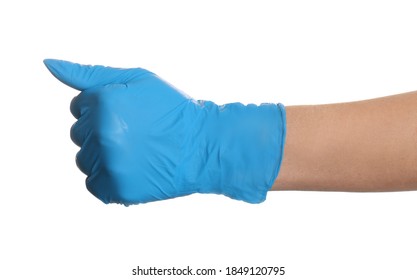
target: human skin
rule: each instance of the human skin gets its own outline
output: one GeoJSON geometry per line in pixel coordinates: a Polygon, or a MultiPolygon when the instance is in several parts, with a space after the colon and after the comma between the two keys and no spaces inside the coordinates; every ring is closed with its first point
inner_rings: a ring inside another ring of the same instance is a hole
{"type": "Polygon", "coordinates": [[[355,102],[322,105],[300,106],[287,106],[287,134],[283,160],[280,172],[271,190],[343,191],[356,192],[371,192],[417,190],[417,91],[385,97],[355,102]]]}

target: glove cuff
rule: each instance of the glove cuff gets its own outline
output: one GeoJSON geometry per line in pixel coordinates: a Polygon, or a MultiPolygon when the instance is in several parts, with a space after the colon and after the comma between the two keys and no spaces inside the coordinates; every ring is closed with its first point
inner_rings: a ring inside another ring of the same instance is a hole
{"type": "Polygon", "coordinates": [[[183,150],[183,158],[177,183],[188,189],[194,189],[195,192],[224,194],[229,197],[251,203],[260,203],[266,199],[266,195],[272,186],[278,174],[282,160],[286,134],[286,118],[285,109],[282,104],[262,104],[258,106],[254,104],[244,105],[240,103],[233,103],[220,106],[208,101],[199,101],[194,104],[195,121],[187,133],[186,145],[183,150]]]}

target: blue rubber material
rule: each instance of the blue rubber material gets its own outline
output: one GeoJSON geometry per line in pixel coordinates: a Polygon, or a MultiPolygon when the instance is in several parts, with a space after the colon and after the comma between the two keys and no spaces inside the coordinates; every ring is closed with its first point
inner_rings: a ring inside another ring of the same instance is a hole
{"type": "Polygon", "coordinates": [[[71,129],[71,139],[81,148],[76,157],[78,168],[87,175],[86,184],[89,191],[105,203],[118,203],[129,205],[172,198],[197,193],[214,193],[251,203],[259,203],[265,200],[267,193],[278,175],[283,155],[286,130],[285,107],[281,104],[244,105],[240,103],[233,103],[220,106],[208,101],[194,100],[153,73],[141,68],[124,69],[99,66],[87,66],[60,60],[46,59],[44,63],[52,74],[63,83],[82,92],[71,102],[71,112],[78,119],[71,129]]]}

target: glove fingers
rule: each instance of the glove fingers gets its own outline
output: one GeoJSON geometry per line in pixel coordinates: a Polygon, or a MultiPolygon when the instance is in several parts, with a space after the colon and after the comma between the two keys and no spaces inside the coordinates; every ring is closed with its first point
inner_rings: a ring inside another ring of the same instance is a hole
{"type": "Polygon", "coordinates": [[[73,124],[70,131],[70,135],[71,139],[77,146],[82,147],[83,144],[88,135],[91,131],[90,127],[85,119],[84,121],[84,117],[81,117],[78,121],[73,124]]]}
{"type": "Polygon", "coordinates": [[[73,98],[70,105],[70,110],[73,116],[77,119],[78,119],[88,112],[92,108],[95,106],[91,106],[96,103],[93,99],[97,98],[98,92],[98,90],[87,90],[82,92],[73,98]]]}
{"type": "Polygon", "coordinates": [[[97,149],[92,149],[90,144],[86,142],[90,141],[87,139],[83,144],[81,149],[80,150],[76,155],[76,162],[77,166],[83,173],[87,175],[91,175],[96,170],[98,165],[100,161],[100,157],[97,151],[97,149]]]}
{"type": "Polygon", "coordinates": [[[73,98],[70,104],[70,110],[73,116],[77,119],[79,119],[81,115],[81,108],[80,104],[82,99],[81,98],[82,93],[73,98]]]}
{"type": "Polygon", "coordinates": [[[73,116],[78,119],[89,112],[93,112],[100,107],[100,103],[105,102],[112,99],[106,97],[106,93],[111,92],[115,92],[119,89],[124,90],[128,87],[124,84],[112,84],[101,87],[97,87],[83,91],[72,99],[70,106],[70,110],[73,116]]]}

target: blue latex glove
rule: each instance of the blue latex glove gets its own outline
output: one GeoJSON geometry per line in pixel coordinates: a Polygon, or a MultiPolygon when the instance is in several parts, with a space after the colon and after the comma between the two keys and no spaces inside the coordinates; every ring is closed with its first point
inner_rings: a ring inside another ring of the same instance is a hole
{"type": "Polygon", "coordinates": [[[235,103],[219,106],[209,101],[196,101],[160,78],[153,73],[141,68],[122,69],[99,66],[87,66],[64,61],[48,59],[43,62],[52,74],[63,83],[82,92],[71,102],[71,112],[78,120],[71,129],[71,139],[81,148],[76,157],[77,164],[81,171],[87,175],[86,184],[89,191],[105,203],[120,203],[126,205],[149,202],[197,193],[215,193],[251,203],[259,203],[265,200],[267,193],[277,176],[282,160],[286,126],[284,105],[278,104],[244,105],[240,103],[235,103]]]}

